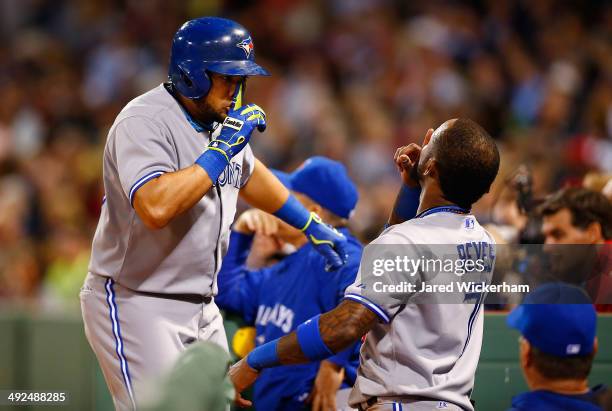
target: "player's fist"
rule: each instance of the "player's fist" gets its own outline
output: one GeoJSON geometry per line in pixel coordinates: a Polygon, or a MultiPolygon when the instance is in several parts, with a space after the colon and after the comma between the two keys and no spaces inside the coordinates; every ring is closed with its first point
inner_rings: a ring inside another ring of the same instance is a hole
{"type": "Polygon", "coordinates": [[[266,129],[266,119],[265,112],[258,106],[254,104],[249,104],[240,108],[234,109],[234,103],[221,126],[221,129],[217,137],[211,140],[206,151],[197,159],[195,163],[204,169],[207,173],[211,180],[215,183],[224,169],[229,164],[231,159],[243,149],[249,142],[252,132],[256,127],[260,132],[266,129]]]}
{"type": "MultiPolygon", "coordinates": [[[[422,148],[422,147],[412,142],[411,144],[398,148],[395,153],[394,157],[394,161],[401,175],[403,181],[408,187],[415,188],[419,186],[417,169],[422,148]]],[[[427,131],[423,144],[423,148],[429,142],[434,131],[432,128],[427,131]]]]}
{"type": "Polygon", "coordinates": [[[235,222],[233,228],[236,231],[243,234],[251,235],[257,233],[266,236],[271,236],[276,235],[279,230],[279,224],[280,220],[276,217],[261,210],[257,209],[250,209],[241,214],[235,222]]]}
{"type": "Polygon", "coordinates": [[[229,368],[228,374],[234,386],[236,394],[235,395],[235,403],[240,407],[248,407],[252,405],[251,401],[245,400],[241,395],[242,392],[253,384],[260,374],[257,371],[249,366],[245,357],[229,368]]]}
{"type": "Polygon", "coordinates": [[[266,116],[264,111],[258,106],[254,104],[249,104],[238,109],[230,109],[227,116],[221,126],[222,128],[216,139],[212,140],[209,145],[209,149],[217,150],[227,157],[227,162],[244,148],[249,141],[252,133],[256,127],[260,132],[265,130],[266,126],[266,116]]]}
{"type": "Polygon", "coordinates": [[[332,227],[322,222],[321,218],[316,213],[311,212],[308,222],[303,230],[308,239],[319,253],[322,254],[326,261],[325,271],[331,271],[336,270],[343,266],[348,261],[348,255],[346,252],[346,246],[347,240],[345,236],[332,227]]]}

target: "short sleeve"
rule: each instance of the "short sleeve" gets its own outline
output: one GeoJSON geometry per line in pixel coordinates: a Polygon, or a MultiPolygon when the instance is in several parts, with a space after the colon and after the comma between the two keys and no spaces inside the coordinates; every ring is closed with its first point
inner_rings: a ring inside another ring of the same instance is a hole
{"type": "Polygon", "coordinates": [[[363,295],[364,288],[365,286],[361,280],[362,276],[361,274],[362,268],[360,267],[355,282],[346,289],[344,299],[354,301],[365,306],[377,315],[382,323],[389,323],[391,320],[391,307],[386,307],[381,303],[367,297],[363,295]]]}
{"type": "Polygon", "coordinates": [[[244,149],[244,154],[243,158],[242,171],[240,186],[241,188],[245,186],[253,172],[255,165],[255,157],[249,144],[247,144],[244,149]]]}
{"type": "Polygon", "coordinates": [[[175,150],[169,136],[164,135],[161,128],[151,119],[144,117],[130,117],[123,120],[115,127],[115,149],[117,161],[117,168],[121,185],[132,206],[135,192],[150,180],[158,177],[167,172],[176,171],[177,158],[175,150]]]}

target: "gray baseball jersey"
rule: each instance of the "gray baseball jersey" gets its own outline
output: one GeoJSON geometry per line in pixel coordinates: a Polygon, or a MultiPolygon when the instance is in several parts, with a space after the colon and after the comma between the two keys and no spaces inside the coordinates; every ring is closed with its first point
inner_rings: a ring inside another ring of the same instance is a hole
{"type": "Polygon", "coordinates": [[[133,208],[134,195],[145,183],[168,172],[173,172],[192,165],[209,143],[209,133],[195,128],[181,107],[164,86],[160,85],[130,102],[121,112],[110,129],[104,152],[103,164],[105,200],[93,242],[89,272],[110,278],[123,286],[136,291],[173,294],[199,294],[207,297],[216,294],[215,277],[228,246],[230,225],[234,220],[239,189],[246,183],[254,168],[254,157],[248,145],[235,157],[220,176],[217,184],[197,203],[162,229],[152,230],[146,227],[133,208]]]}
{"type": "MultiPolygon", "coordinates": [[[[365,305],[380,317],[380,322],[367,335],[361,350],[360,366],[356,382],[349,401],[354,406],[367,400],[371,397],[416,398],[439,401],[442,406],[447,402],[468,410],[473,410],[470,399],[481,348],[483,328],[482,299],[473,304],[426,304],[376,303],[364,296],[362,281],[362,266],[355,283],[347,288],[345,298],[365,305]]],[[[457,245],[486,242],[494,248],[494,241],[488,232],[480,226],[472,215],[458,214],[440,209],[420,218],[416,218],[391,227],[381,234],[372,244],[391,245],[417,244],[421,247],[440,244],[457,245]]]]}

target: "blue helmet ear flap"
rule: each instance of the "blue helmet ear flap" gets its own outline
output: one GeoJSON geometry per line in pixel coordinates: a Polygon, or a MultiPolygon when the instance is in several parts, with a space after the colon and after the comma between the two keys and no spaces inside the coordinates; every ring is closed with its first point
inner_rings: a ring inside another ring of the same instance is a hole
{"type": "Polygon", "coordinates": [[[208,73],[201,67],[193,67],[187,62],[183,62],[171,67],[170,76],[171,81],[181,95],[191,99],[198,99],[206,96],[209,91],[211,83],[208,73]]]}

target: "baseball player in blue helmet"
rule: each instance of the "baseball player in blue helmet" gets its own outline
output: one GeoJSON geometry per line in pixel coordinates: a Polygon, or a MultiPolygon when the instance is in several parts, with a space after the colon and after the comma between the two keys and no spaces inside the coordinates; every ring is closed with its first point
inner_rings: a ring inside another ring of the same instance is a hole
{"type": "Polygon", "coordinates": [[[267,71],[255,63],[255,50],[249,31],[235,22],[221,18],[205,17],[186,22],[175,34],[172,45],[168,81],[134,99],[123,108],[110,129],[103,156],[103,176],[105,195],[98,226],[93,241],[89,271],[80,295],[86,335],[97,357],[117,409],[136,409],[142,382],[163,374],[188,345],[198,340],[215,342],[228,350],[221,315],[213,300],[217,290],[216,277],[228,247],[230,230],[239,196],[252,206],[273,214],[302,231],[324,257],[328,270],[336,270],[346,263],[346,238],[306,209],[253,154],[248,143],[255,130],[265,131],[267,118],[262,108],[254,104],[242,105],[244,81],[248,76],[267,75],[267,71]]]}

